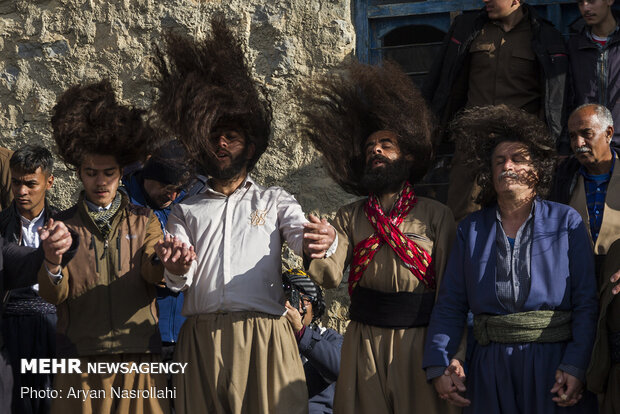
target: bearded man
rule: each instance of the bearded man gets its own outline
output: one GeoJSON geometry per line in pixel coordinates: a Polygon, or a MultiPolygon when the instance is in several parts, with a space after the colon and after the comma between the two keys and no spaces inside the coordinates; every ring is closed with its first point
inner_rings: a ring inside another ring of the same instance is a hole
{"type": "Polygon", "coordinates": [[[534,115],[502,105],[466,110],[453,127],[453,134],[466,143],[467,153],[482,189],[479,200],[485,208],[466,217],[458,226],[456,243],[451,253],[428,330],[424,356],[424,366],[438,393],[452,402],[462,405],[463,399],[441,373],[457,350],[469,310],[473,313],[475,344],[469,367],[464,413],[595,413],[597,409],[595,395],[583,391],[585,373],[589,362],[596,329],[597,301],[592,248],[585,225],[577,212],[568,206],[542,200],[550,186],[554,163],[553,143],[544,126],[534,115]]]}
{"type": "Polygon", "coordinates": [[[415,196],[413,184],[424,175],[431,158],[431,115],[419,92],[404,73],[394,65],[388,63],[383,67],[352,65],[344,73],[331,76],[308,89],[305,132],[317,150],[323,153],[330,176],[346,191],[364,198],[339,209],[334,222],[338,235],[338,248],[331,257],[311,260],[307,271],[317,283],[327,288],[338,287],[345,269],[349,266],[350,319],[342,349],[341,368],[336,387],[334,413],[447,413],[452,409],[435,395],[421,368],[422,350],[428,322],[455,230],[454,220],[449,208],[433,200],[415,196]]]}
{"type": "Polygon", "coordinates": [[[277,412],[308,413],[308,399],[304,373],[293,330],[285,317],[284,294],[280,276],[282,244],[285,240],[293,251],[310,257],[322,257],[334,242],[335,232],[332,227],[315,217],[305,233],[318,236],[304,243],[304,215],[295,198],[280,187],[262,187],[248,175],[267,147],[270,133],[271,106],[251,76],[241,44],[220,17],[211,21],[211,31],[201,42],[171,33],[165,38],[166,64],[163,54],[159,62],[160,77],[158,83],[160,94],[156,109],[163,121],[179,139],[204,172],[211,177],[203,191],[174,206],[165,228],[175,239],[168,238],[158,251],[166,268],[165,277],[169,289],[186,292],[182,314],[187,318],[180,331],[175,358],[189,363],[186,373],[174,377],[177,392],[175,407],[179,413],[273,413],[277,412]],[[194,248],[198,260],[192,262],[184,259],[194,248]]]}

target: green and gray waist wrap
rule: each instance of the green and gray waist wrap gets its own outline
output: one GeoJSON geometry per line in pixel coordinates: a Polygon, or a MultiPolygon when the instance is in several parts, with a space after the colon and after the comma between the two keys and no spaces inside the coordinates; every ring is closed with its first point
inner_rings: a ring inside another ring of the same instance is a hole
{"type": "Polygon", "coordinates": [[[474,336],[480,345],[487,345],[491,342],[506,343],[522,343],[535,342],[546,343],[566,341],[572,339],[571,320],[571,311],[561,311],[541,310],[516,313],[504,315],[496,315],[480,314],[474,316],[474,336]]]}

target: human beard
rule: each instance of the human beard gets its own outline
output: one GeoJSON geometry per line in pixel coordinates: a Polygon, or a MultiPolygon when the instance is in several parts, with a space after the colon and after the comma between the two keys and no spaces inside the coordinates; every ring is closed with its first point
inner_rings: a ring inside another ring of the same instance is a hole
{"type": "Polygon", "coordinates": [[[212,154],[204,168],[205,172],[211,177],[217,180],[224,181],[232,180],[240,174],[246,167],[248,162],[247,155],[249,150],[247,145],[243,151],[243,152],[233,157],[228,151],[224,150],[230,158],[230,165],[227,167],[221,168],[215,154],[212,154]]]}
{"type": "Polygon", "coordinates": [[[399,190],[403,183],[409,178],[410,170],[410,163],[402,156],[393,161],[379,154],[374,154],[367,162],[365,167],[364,174],[360,182],[362,186],[368,193],[378,195],[395,192],[399,190]],[[377,159],[386,165],[373,168],[372,164],[377,159]]]}

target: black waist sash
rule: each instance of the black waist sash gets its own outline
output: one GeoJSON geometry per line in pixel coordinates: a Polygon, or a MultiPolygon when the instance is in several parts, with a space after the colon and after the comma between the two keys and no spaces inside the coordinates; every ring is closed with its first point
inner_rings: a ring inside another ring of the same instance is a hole
{"type": "Polygon", "coordinates": [[[351,296],[350,315],[351,320],[369,325],[394,329],[400,329],[425,326],[429,324],[431,314],[434,304],[435,292],[418,293],[406,292],[382,292],[362,287],[358,285],[354,289],[351,296]]]}

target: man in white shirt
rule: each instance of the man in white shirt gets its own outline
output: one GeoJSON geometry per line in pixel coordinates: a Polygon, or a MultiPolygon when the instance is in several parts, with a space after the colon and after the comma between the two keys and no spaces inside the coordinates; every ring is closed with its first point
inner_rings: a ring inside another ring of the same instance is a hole
{"type": "MultiPolygon", "coordinates": [[[[22,386],[37,390],[44,390],[52,386],[52,374],[42,374],[20,373],[20,358],[54,358],[55,352],[56,308],[38,296],[38,284],[8,291],[3,298],[2,333],[6,349],[13,371],[14,382],[12,404],[12,413],[40,412],[49,410],[50,398],[31,398],[27,395],[22,397],[20,391],[22,386]]],[[[26,145],[13,153],[9,162],[11,177],[12,204],[0,213],[0,233],[6,241],[29,247],[38,248],[41,240],[37,231],[57,210],[46,202],[46,195],[53,183],[53,156],[49,150],[39,145],[26,145]]],[[[35,272],[31,278],[37,278],[35,272]]]]}
{"type": "Polygon", "coordinates": [[[268,145],[271,116],[270,105],[250,76],[241,45],[222,20],[216,18],[211,22],[212,32],[201,42],[170,33],[166,38],[166,52],[170,68],[160,61],[160,99],[156,105],[159,115],[180,139],[203,171],[211,177],[204,190],[175,207],[169,217],[167,230],[171,235],[157,249],[166,269],[165,278],[171,290],[185,290],[184,315],[187,319],[179,335],[176,358],[189,364],[185,373],[174,378],[177,394],[175,405],[178,412],[241,413],[308,412],[307,395],[304,373],[293,331],[286,319],[281,278],[281,249],[284,241],[296,253],[310,258],[322,257],[335,248],[335,230],[324,221],[312,216],[308,224],[297,200],[280,187],[262,187],[248,175],[268,145]]]}

